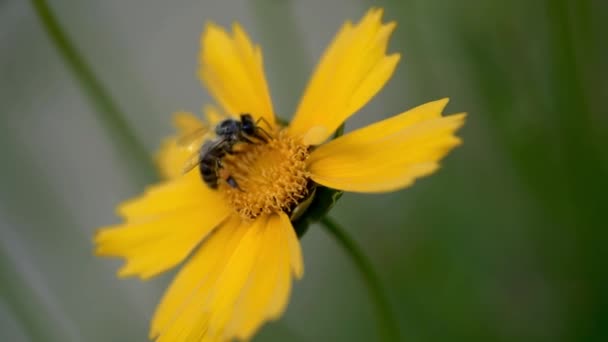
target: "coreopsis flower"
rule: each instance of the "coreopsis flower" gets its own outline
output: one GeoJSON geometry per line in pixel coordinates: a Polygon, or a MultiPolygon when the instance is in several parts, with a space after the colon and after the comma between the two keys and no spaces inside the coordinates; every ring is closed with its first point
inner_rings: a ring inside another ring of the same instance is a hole
{"type": "Polygon", "coordinates": [[[464,114],[441,116],[448,99],[431,102],[334,139],[330,139],[343,123],[369,101],[391,77],[400,58],[399,54],[386,54],[387,45],[396,23],[382,23],[382,10],[372,9],[356,24],[345,23],[323,56],[289,125],[282,125],[275,115],[264,73],[261,50],[236,23],[230,33],[213,24],[208,24],[202,34],[199,76],[220,107],[207,107],[205,122],[189,112],[174,115],[178,133],[165,141],[157,157],[158,166],[165,180],[149,188],[139,197],[127,201],[118,207],[118,213],[125,220],[122,224],[102,228],[95,237],[97,255],[123,257],[126,261],[118,276],[137,276],[146,280],[183,262],[184,266],[166,292],[152,319],[150,337],[162,341],[222,341],[250,339],[265,321],[278,319],[285,310],[290,293],[292,278],[302,278],[303,264],[299,241],[294,226],[306,218],[322,190],[380,193],[402,189],[412,184],[417,178],[431,174],[438,169],[440,159],[461,142],[454,134],[464,121],[464,114]],[[183,173],[192,151],[179,141],[206,127],[212,130],[221,122],[231,122],[242,128],[243,114],[249,114],[256,126],[256,134],[227,143],[219,137],[212,138],[200,154],[207,160],[207,169],[183,173]]]}

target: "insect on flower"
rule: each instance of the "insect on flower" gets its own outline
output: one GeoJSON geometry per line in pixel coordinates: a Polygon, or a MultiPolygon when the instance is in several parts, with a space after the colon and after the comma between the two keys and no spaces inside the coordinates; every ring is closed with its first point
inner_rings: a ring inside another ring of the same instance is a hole
{"type": "MultiPolygon", "coordinates": [[[[226,155],[235,154],[233,148],[237,143],[242,142],[251,144],[263,142],[267,142],[270,137],[269,133],[257,125],[250,114],[240,114],[240,120],[230,119],[225,119],[216,126],[215,131],[217,138],[213,140],[209,140],[206,133],[209,128],[201,128],[181,141],[189,149],[202,143],[201,148],[190,157],[184,169],[184,173],[188,172],[198,165],[203,180],[210,188],[215,189],[218,187],[218,179],[223,168],[222,160],[226,155]]],[[[240,189],[233,177],[226,174],[223,178],[231,187],[240,189]]]]}
{"type": "Polygon", "coordinates": [[[454,134],[464,123],[465,113],[442,116],[447,99],[430,102],[331,140],[332,136],[347,119],[362,108],[390,79],[400,59],[400,54],[387,54],[387,45],[396,23],[382,23],[382,10],[370,9],[358,23],[345,22],[323,55],[289,124],[285,126],[275,115],[264,73],[262,53],[237,23],[231,33],[214,24],[208,24],[202,33],[199,76],[219,105],[204,108],[205,121],[190,113],[177,113],[174,117],[177,134],[165,140],[157,156],[157,163],[164,180],[145,189],[143,194],[119,205],[117,211],[124,222],[100,229],[95,238],[97,255],[123,257],[126,261],[118,276],[136,276],[147,279],[184,263],[157,308],[151,323],[150,338],[160,341],[225,341],[250,339],[265,322],[278,319],[286,309],[293,279],[301,278],[304,270],[301,248],[293,226],[298,224],[296,211],[304,218],[310,217],[318,189],[372,193],[395,191],[410,186],[416,179],[436,172],[441,159],[462,141],[454,134]],[[199,166],[200,172],[183,172],[188,171],[199,166]]]}

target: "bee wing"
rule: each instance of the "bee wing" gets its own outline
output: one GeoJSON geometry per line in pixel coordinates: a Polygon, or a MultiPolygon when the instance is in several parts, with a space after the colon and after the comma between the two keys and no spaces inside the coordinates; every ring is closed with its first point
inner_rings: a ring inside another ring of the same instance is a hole
{"type": "Polygon", "coordinates": [[[190,156],[186,162],[183,169],[182,173],[185,174],[187,173],[201,163],[201,157],[209,151],[215,149],[219,145],[225,142],[225,139],[209,140],[205,141],[201,148],[190,156]]]}
{"type": "Polygon", "coordinates": [[[185,174],[189,172],[197,166],[200,162],[200,153],[198,152],[194,152],[188,159],[184,165],[183,169],[182,170],[182,174],[185,174]]]}
{"type": "Polygon", "coordinates": [[[191,152],[198,151],[201,146],[205,140],[209,140],[212,136],[212,132],[209,126],[205,125],[206,126],[201,127],[182,136],[177,139],[177,145],[186,149],[191,152]]]}

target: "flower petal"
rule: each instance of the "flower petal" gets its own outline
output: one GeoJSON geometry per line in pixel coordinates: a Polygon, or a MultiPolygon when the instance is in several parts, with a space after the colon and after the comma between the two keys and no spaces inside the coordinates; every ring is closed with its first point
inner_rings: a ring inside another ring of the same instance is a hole
{"type": "Polygon", "coordinates": [[[230,36],[224,29],[212,23],[208,23],[201,39],[201,46],[199,76],[210,92],[229,115],[238,115],[244,113],[249,113],[256,118],[263,118],[273,126],[275,122],[273,109],[269,92],[264,73],[262,53],[258,45],[253,45],[246,33],[238,24],[233,24],[233,32],[230,36]]]}
{"type": "Polygon", "coordinates": [[[152,323],[151,338],[158,337],[158,341],[192,340],[201,341],[227,341],[237,337],[241,339],[249,339],[265,321],[279,317],[285,309],[291,286],[290,264],[301,264],[301,259],[296,261],[292,260],[297,253],[292,251],[289,241],[292,234],[295,239],[295,234],[288,219],[277,216],[262,217],[251,223],[233,219],[217,230],[178,275],[166,294],[158,308],[152,323]]]}
{"type": "Polygon", "coordinates": [[[261,249],[246,286],[239,297],[230,322],[224,334],[225,337],[236,337],[242,340],[249,340],[257,331],[266,320],[273,320],[279,318],[286,308],[291,286],[290,266],[296,277],[301,278],[303,268],[299,242],[289,219],[284,213],[270,217],[262,242],[265,247],[261,249]],[[275,248],[269,246],[281,246],[284,248],[275,248]]]}
{"type": "Polygon", "coordinates": [[[195,246],[228,216],[230,212],[224,201],[216,197],[217,195],[200,185],[200,179],[194,179],[199,175],[182,178],[152,187],[141,197],[126,202],[119,207],[119,211],[126,221],[122,224],[101,228],[95,236],[96,254],[103,256],[114,256],[126,258],[126,264],[119,270],[119,276],[127,276],[136,275],[144,279],[151,277],[171,268],[185,259],[195,246]]]}
{"type": "Polygon", "coordinates": [[[297,279],[301,279],[303,275],[304,270],[303,259],[302,255],[301,248],[298,238],[289,218],[285,214],[281,213],[279,217],[281,221],[282,231],[285,234],[289,248],[290,255],[289,258],[291,267],[293,274],[297,279]]]}
{"type": "Polygon", "coordinates": [[[161,302],[157,308],[151,324],[150,339],[160,337],[160,340],[171,340],[171,337],[178,338],[181,331],[183,338],[189,333],[186,329],[192,329],[191,326],[197,323],[193,316],[197,313],[193,311],[206,303],[206,294],[213,286],[217,277],[217,273],[221,271],[229,257],[241,240],[247,229],[241,229],[239,219],[234,217],[214,231],[180,271],[166,292],[161,302]]]}
{"type": "Polygon", "coordinates": [[[312,145],[319,144],[331,136],[336,129],[349,117],[367,103],[385,84],[392,75],[400,58],[399,54],[385,55],[389,38],[396,25],[394,22],[382,24],[382,9],[371,9],[355,27],[349,21],[343,26],[330,46],[323,55],[315,73],[309,83],[292,122],[289,128],[291,134],[304,137],[310,129],[315,129],[315,134],[308,136],[306,140],[312,145]]]}
{"type": "Polygon", "coordinates": [[[438,162],[454,147],[462,142],[453,134],[464,122],[465,114],[459,114],[442,117],[441,112],[447,103],[447,99],[431,102],[390,118],[340,137],[314,150],[307,162],[313,181],[331,188],[356,192],[385,192],[400,189],[411,185],[415,179],[433,173],[439,166],[438,162]]]}
{"type": "Polygon", "coordinates": [[[131,222],[151,220],[160,216],[171,214],[186,208],[196,207],[204,211],[208,211],[207,207],[212,208],[219,206],[224,209],[227,208],[224,200],[218,193],[208,188],[201,180],[200,175],[196,172],[192,171],[178,178],[154,185],[147,188],[143,196],[134,198],[126,201],[120,204],[117,209],[117,213],[127,221],[131,222]]]}

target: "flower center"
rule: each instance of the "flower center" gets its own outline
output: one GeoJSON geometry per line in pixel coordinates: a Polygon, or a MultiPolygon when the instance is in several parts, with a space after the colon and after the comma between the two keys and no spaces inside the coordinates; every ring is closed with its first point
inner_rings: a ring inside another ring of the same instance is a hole
{"type": "Polygon", "coordinates": [[[220,182],[219,191],[223,193],[228,201],[239,215],[246,219],[253,219],[263,214],[269,214],[281,211],[289,213],[301,202],[307,197],[309,176],[306,170],[306,160],[309,155],[307,147],[282,130],[266,143],[258,143],[252,144],[242,143],[235,147],[235,154],[227,156],[223,159],[222,178],[231,177],[239,187],[234,187],[225,182],[220,182]]]}

